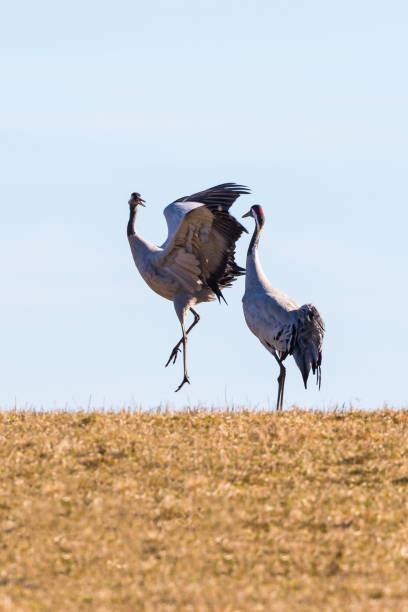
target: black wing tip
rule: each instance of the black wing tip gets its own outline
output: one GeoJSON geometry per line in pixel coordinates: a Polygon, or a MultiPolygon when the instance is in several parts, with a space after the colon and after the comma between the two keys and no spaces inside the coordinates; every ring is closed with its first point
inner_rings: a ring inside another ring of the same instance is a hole
{"type": "Polygon", "coordinates": [[[226,183],[222,184],[209,189],[220,189],[228,191],[232,191],[241,194],[250,194],[251,192],[250,188],[244,185],[239,184],[231,182],[230,183],[226,183]]]}
{"type": "Polygon", "coordinates": [[[228,304],[217,282],[213,280],[213,281],[208,282],[208,285],[212,291],[213,291],[217,298],[220,304],[222,299],[227,306],[228,304]]]}
{"type": "Polygon", "coordinates": [[[237,191],[238,190],[246,191],[244,192],[250,193],[250,189],[248,186],[240,184],[233,182],[225,182],[227,183],[222,183],[206,189],[206,191],[209,191],[215,189],[232,191],[231,190],[237,191]]]}
{"type": "Polygon", "coordinates": [[[193,200],[201,201],[205,204],[214,205],[221,205],[229,208],[236,199],[241,195],[251,194],[250,188],[244,185],[231,182],[219,184],[188,196],[184,196],[174,201],[179,202],[193,200]]]}

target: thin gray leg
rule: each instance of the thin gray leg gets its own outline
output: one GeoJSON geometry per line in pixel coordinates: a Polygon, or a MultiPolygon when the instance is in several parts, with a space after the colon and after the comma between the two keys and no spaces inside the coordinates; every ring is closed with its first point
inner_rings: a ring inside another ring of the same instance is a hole
{"type": "Polygon", "coordinates": [[[281,360],[274,350],[272,353],[279,365],[280,369],[280,373],[277,380],[278,382],[278,393],[276,410],[278,411],[283,409],[283,403],[284,389],[286,374],[286,369],[283,364],[281,360]]]}
{"type": "Polygon", "coordinates": [[[182,328],[183,336],[182,340],[183,348],[183,356],[184,376],[183,380],[181,383],[175,391],[177,392],[182,388],[185,383],[190,383],[187,372],[186,356],[187,334],[185,331],[184,325],[182,322],[182,328]]]}
{"type": "MultiPolygon", "coordinates": [[[[180,347],[183,343],[183,336],[173,349],[167,362],[164,367],[167,367],[173,358],[173,364],[175,364],[178,354],[179,350],[180,352],[180,347]]],[[[193,322],[187,330],[185,335],[188,335],[195,325],[199,322],[200,318],[199,314],[192,308],[190,306],[190,310],[194,316],[194,320],[193,322]]]]}

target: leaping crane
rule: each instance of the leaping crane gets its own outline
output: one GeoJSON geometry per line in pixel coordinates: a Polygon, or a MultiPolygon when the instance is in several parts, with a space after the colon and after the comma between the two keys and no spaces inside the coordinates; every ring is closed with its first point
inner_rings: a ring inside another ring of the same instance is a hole
{"type": "Polygon", "coordinates": [[[231,286],[238,276],[245,274],[245,270],[235,263],[235,245],[242,233],[247,231],[236,219],[229,214],[229,208],[240,195],[251,193],[247,187],[233,183],[224,183],[186,197],[180,198],[166,207],[164,213],[168,227],[168,237],[161,247],[151,244],[136,233],[135,224],[138,207],[146,205],[138,192],[132,193],[129,202],[130,212],[127,233],[134,261],[141,275],[150,288],[163,297],[172,301],[182,329],[182,337],[172,350],[166,366],[171,362],[175,363],[181,344],[183,348],[184,379],[175,391],[179,391],[185,383],[189,383],[186,362],[187,335],[199,321],[200,317],[192,307],[202,302],[224,299],[222,289],[231,286]],[[185,322],[189,310],[194,316],[194,320],[186,332],[185,322]]]}

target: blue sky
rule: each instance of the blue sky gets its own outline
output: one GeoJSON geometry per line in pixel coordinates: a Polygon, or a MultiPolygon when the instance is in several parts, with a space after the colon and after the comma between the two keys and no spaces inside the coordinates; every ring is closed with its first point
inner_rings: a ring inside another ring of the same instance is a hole
{"type": "MultiPolygon", "coordinates": [[[[189,371],[192,384],[173,394],[182,377],[181,364],[164,369],[169,352],[181,334],[172,304],[151,292],[138,275],[126,239],[129,192],[139,191],[148,202],[137,218],[141,235],[160,245],[167,235],[162,209],[175,198],[221,182],[234,181],[250,186],[254,194],[239,199],[231,211],[239,217],[254,203],[262,203],[267,219],[259,248],[263,266],[272,283],[301,303],[314,302],[326,321],[322,391],[303,389],[301,377],[292,359],[288,360],[285,406],[325,407],[347,404],[374,409],[385,403],[406,407],[407,285],[407,240],[408,83],[406,75],[408,6],[403,2],[246,1],[74,2],[64,5],[47,2],[9,2],[3,10],[0,32],[2,96],[0,100],[1,222],[0,226],[1,298],[0,406],[122,406],[249,405],[264,408],[275,406],[277,369],[274,361],[245,326],[241,306],[244,278],[225,293],[229,307],[215,303],[199,305],[201,320],[189,342],[189,371]]],[[[237,260],[244,265],[249,237],[242,238],[237,249],[237,260]]],[[[243,220],[252,232],[252,220],[243,220]]]]}

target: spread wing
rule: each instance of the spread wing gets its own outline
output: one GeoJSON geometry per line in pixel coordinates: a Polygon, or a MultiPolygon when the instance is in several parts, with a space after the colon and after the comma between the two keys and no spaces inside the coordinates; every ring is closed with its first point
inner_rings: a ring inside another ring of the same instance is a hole
{"type": "MultiPolygon", "coordinates": [[[[221,289],[230,285],[237,276],[246,272],[237,265],[234,259],[235,249],[235,243],[245,229],[227,212],[232,203],[229,192],[224,206],[219,198],[216,203],[207,204],[202,202],[189,210],[182,210],[179,225],[163,246],[163,250],[156,260],[157,267],[176,279],[187,292],[195,293],[200,291],[203,287],[209,287],[217,296],[219,300],[222,296],[221,289]]],[[[179,206],[178,202],[171,205],[171,207],[179,206]]],[[[194,204],[184,199],[185,204],[194,204]]],[[[234,200],[239,196],[235,194],[234,200]]],[[[212,190],[207,190],[204,194],[212,190]]]]}
{"type": "Polygon", "coordinates": [[[176,203],[181,202],[199,202],[210,208],[217,207],[221,207],[222,210],[228,211],[231,206],[241,194],[249,194],[250,190],[245,186],[232,183],[224,183],[193,194],[189,196],[185,196],[176,200],[176,203]]]}
{"type": "MultiPolygon", "coordinates": [[[[214,212],[228,212],[230,207],[241,194],[247,194],[251,192],[247,187],[233,183],[225,183],[207,189],[188,196],[183,196],[167,206],[163,211],[165,216],[168,228],[168,236],[161,248],[166,248],[180,224],[184,215],[193,210],[201,206],[205,206],[210,210],[214,212]]],[[[245,232],[248,231],[241,226],[245,232]]]]}

